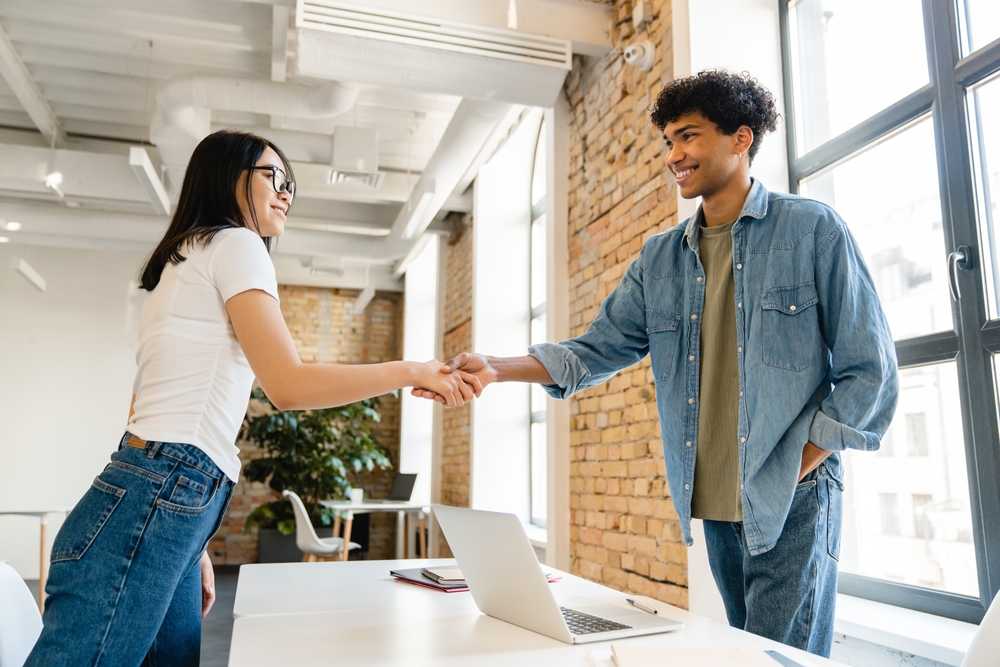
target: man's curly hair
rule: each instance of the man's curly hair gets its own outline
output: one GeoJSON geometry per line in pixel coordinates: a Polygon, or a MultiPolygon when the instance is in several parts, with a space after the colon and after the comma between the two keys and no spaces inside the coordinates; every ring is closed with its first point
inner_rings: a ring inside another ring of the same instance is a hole
{"type": "Polygon", "coordinates": [[[671,81],[660,91],[651,113],[651,121],[662,132],[666,125],[687,113],[698,112],[716,125],[723,134],[732,135],[744,124],[753,131],[754,138],[748,152],[752,164],[764,135],[775,130],[778,117],[772,94],[747,72],[736,74],[721,69],[701,71],[696,75],[671,81]]]}

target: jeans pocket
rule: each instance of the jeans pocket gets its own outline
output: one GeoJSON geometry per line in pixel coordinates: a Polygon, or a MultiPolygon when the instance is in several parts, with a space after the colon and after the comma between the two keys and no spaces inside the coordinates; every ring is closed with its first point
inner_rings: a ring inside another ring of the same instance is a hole
{"type": "Polygon", "coordinates": [[[170,477],[167,484],[172,487],[168,499],[159,498],[156,502],[157,507],[165,511],[180,514],[201,514],[211,505],[221,482],[207,475],[200,474],[196,469],[186,468],[183,472],[179,471],[170,477]]]}
{"type": "Polygon", "coordinates": [[[82,558],[126,493],[125,489],[119,488],[106,483],[98,477],[94,480],[93,484],[69,515],[57,535],[51,551],[51,562],[78,560],[82,558]]]}
{"type": "Polygon", "coordinates": [[[816,363],[823,348],[819,330],[818,295],[814,282],[793,286],[772,288],[766,291],[761,299],[763,332],[763,360],[766,365],[792,371],[801,371],[816,363]]]}
{"type": "Polygon", "coordinates": [[[832,478],[827,478],[825,486],[827,497],[827,547],[829,555],[835,560],[839,561],[841,541],[842,507],[842,488],[839,482],[832,478]]]}

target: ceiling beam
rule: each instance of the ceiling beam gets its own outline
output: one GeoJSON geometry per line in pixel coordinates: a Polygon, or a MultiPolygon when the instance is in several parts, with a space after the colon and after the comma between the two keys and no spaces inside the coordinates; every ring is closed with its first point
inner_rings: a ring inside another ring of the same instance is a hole
{"type": "Polygon", "coordinates": [[[2,26],[0,26],[0,74],[14,93],[38,129],[50,144],[60,147],[65,146],[65,135],[56,116],[36,84],[2,26]]]}
{"type": "Polygon", "coordinates": [[[286,80],[288,53],[288,36],[290,8],[276,5],[272,9],[272,42],[271,65],[271,81],[282,82],[286,80]]]}

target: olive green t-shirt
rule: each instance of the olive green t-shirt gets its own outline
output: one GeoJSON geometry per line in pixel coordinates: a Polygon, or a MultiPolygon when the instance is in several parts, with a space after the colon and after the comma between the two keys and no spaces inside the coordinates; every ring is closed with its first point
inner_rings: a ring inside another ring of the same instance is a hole
{"type": "Polygon", "coordinates": [[[699,242],[700,257],[705,273],[705,293],[700,340],[701,357],[700,370],[700,391],[696,459],[691,515],[696,518],[723,521],[742,521],[738,432],[739,384],[732,246],[732,229],[734,222],[723,226],[701,228],[699,242]]]}

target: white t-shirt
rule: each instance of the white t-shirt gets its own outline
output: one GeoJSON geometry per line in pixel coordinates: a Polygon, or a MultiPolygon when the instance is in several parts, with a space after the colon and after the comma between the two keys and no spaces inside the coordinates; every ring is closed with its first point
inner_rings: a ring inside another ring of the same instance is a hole
{"type": "Polygon", "coordinates": [[[241,467],[235,442],[246,411],[254,375],[234,333],[225,304],[234,295],[257,288],[279,299],[274,267],[261,238],[248,229],[235,228],[219,231],[208,245],[192,244],[183,249],[186,260],[176,265],[167,263],[157,287],[146,296],[142,312],[136,361],[138,366],[133,388],[136,399],[128,430],[144,440],[190,444],[205,452],[230,479],[237,482],[241,467]]]}

